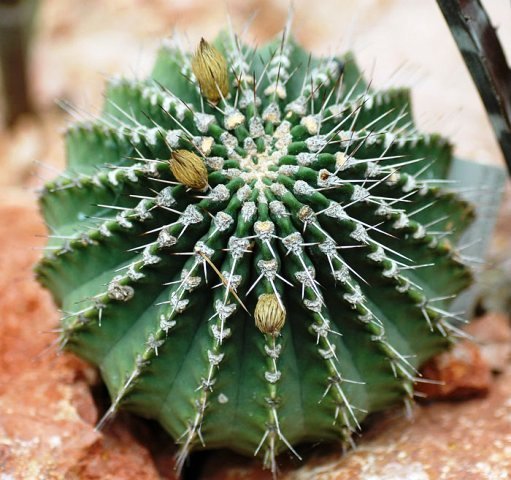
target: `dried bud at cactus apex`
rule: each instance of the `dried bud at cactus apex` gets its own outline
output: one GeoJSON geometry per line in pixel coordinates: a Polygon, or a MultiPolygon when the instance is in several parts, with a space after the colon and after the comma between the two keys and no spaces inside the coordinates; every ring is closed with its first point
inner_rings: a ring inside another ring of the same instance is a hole
{"type": "Polygon", "coordinates": [[[191,62],[192,70],[200,86],[203,95],[211,102],[217,104],[221,99],[226,97],[229,91],[229,84],[227,63],[225,58],[217,49],[202,38],[198,48],[191,62]]]}

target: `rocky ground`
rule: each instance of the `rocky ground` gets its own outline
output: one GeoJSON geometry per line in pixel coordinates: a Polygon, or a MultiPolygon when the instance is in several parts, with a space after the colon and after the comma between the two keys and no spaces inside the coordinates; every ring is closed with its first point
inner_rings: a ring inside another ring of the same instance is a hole
{"type": "MultiPolygon", "coordinates": [[[[129,422],[115,422],[105,434],[94,431],[94,425],[98,418],[98,408],[94,402],[91,387],[97,384],[97,375],[95,371],[72,355],[64,354],[58,355],[55,343],[58,314],[48,294],[39,287],[33,277],[32,266],[39,253],[45,231],[35,207],[3,206],[0,210],[0,263],[1,267],[0,282],[0,445],[0,479],[161,479],[155,462],[146,446],[135,438],[135,432],[141,430],[129,422]]],[[[174,478],[171,467],[166,478],[174,478]]]]}
{"type": "MultiPolygon", "coordinates": [[[[55,99],[67,100],[92,112],[100,103],[104,75],[133,68],[146,69],[159,39],[176,26],[188,32],[192,43],[203,35],[212,37],[225,22],[225,1],[184,1],[90,0],[71,10],[64,0],[40,0],[40,21],[35,33],[31,67],[38,116],[21,120],[12,131],[0,131],[0,428],[0,480],[35,479],[174,479],[172,441],[155,425],[127,415],[118,417],[103,433],[96,432],[93,426],[108,404],[96,371],[71,355],[56,353],[58,313],[48,295],[33,279],[32,268],[44,243],[45,228],[38,214],[33,188],[63,165],[64,153],[59,131],[70,118],[54,107],[55,99]]],[[[477,479],[498,480],[511,478],[511,370],[509,366],[511,332],[507,315],[494,313],[477,318],[467,330],[477,342],[463,342],[452,352],[436,358],[425,367],[426,376],[440,380],[442,385],[422,385],[422,392],[436,402],[419,404],[411,422],[398,410],[368,425],[356,451],[343,455],[337,446],[303,448],[304,463],[285,457],[281,459],[282,479],[342,480],[468,480],[477,479]]],[[[434,2],[402,0],[326,0],[320,9],[311,9],[308,1],[296,0],[296,37],[319,53],[338,47],[339,40],[354,48],[365,70],[373,73],[376,85],[384,86],[392,82],[416,86],[414,98],[419,120],[426,129],[443,131],[456,142],[459,155],[497,164],[502,161],[479,100],[434,2]]],[[[491,252],[496,266],[485,278],[487,304],[492,310],[509,309],[511,201],[505,201],[491,252]]],[[[188,478],[207,480],[271,478],[254,461],[222,452],[193,457],[188,478]]],[[[229,11],[238,25],[259,8],[250,32],[261,41],[281,29],[288,7],[284,0],[228,1],[229,11]]],[[[489,7],[497,22],[505,25],[511,21],[508,2],[494,0],[489,7]]],[[[503,39],[511,46],[511,29],[502,30],[503,39]]]]}

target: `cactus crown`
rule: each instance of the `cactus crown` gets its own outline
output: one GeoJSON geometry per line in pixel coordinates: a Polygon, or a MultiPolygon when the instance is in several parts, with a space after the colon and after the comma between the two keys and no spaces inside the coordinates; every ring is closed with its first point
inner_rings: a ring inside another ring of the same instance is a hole
{"type": "Polygon", "coordinates": [[[121,407],[158,420],[180,445],[178,467],[192,449],[226,447],[250,455],[257,453],[275,473],[277,453],[301,442],[341,439],[345,443],[367,415],[401,401],[410,404],[420,364],[447,347],[457,330],[447,309],[451,298],[470,283],[471,275],[453,247],[473,216],[472,207],[441,187],[451,160],[451,146],[439,136],[418,133],[412,120],[408,92],[400,88],[376,93],[365,83],[350,54],[341,58],[312,58],[285,33],[259,51],[243,45],[234,34],[222,34],[212,46],[203,40],[194,55],[173,44],[162,48],[151,76],[145,80],[114,79],[108,85],[104,110],[99,120],[72,125],[67,133],[68,170],[45,187],[40,202],[50,230],[49,251],[38,265],[38,275],[63,310],[61,345],[98,366],[113,400],[104,422],[121,407]]]}

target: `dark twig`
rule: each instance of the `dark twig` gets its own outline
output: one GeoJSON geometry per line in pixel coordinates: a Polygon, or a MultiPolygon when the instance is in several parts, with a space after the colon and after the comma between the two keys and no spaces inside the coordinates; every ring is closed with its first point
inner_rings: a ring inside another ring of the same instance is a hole
{"type": "Polygon", "coordinates": [[[511,72],[495,29],[492,25],[487,13],[479,0],[436,0],[449,26],[453,36],[476,85],[484,104],[510,173],[511,173],[511,72]]]}
{"type": "Polygon", "coordinates": [[[8,127],[13,125],[20,116],[25,113],[33,113],[32,104],[29,93],[29,78],[27,68],[27,63],[30,29],[35,4],[35,0],[0,0],[0,81],[3,77],[3,87],[5,110],[5,122],[8,127]]]}

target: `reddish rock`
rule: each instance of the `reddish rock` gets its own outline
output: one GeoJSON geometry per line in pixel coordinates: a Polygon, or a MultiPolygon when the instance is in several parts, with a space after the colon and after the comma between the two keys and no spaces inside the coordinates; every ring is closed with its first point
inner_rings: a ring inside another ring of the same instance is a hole
{"type": "Polygon", "coordinates": [[[435,399],[458,400],[487,394],[491,383],[491,373],[488,365],[483,358],[479,347],[471,341],[462,341],[454,346],[451,350],[435,357],[426,364],[421,370],[422,375],[425,380],[433,383],[418,383],[415,391],[421,392],[428,400],[435,399]]]}
{"type": "MultiPolygon", "coordinates": [[[[40,253],[33,248],[43,244],[44,227],[34,207],[4,206],[0,208],[0,266],[0,477],[7,479],[64,479],[68,480],[119,479],[155,480],[162,478],[147,448],[136,440],[125,422],[117,421],[102,434],[93,430],[99,414],[90,392],[90,383],[96,379],[95,370],[70,354],[56,355],[55,343],[56,334],[52,332],[58,321],[58,314],[48,295],[34,280],[31,267],[40,253]]],[[[176,478],[170,465],[167,479],[176,478]]]]}
{"type": "Polygon", "coordinates": [[[466,332],[474,337],[475,341],[479,344],[483,358],[494,372],[500,372],[505,369],[511,357],[511,325],[509,316],[503,313],[492,312],[484,315],[472,321],[465,329],[466,332]]]}

